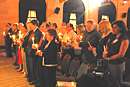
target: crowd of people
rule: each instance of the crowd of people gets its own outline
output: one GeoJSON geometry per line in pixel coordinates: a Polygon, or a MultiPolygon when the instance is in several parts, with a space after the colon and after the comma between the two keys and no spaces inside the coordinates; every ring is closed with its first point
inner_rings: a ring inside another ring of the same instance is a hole
{"type": "Polygon", "coordinates": [[[123,76],[125,71],[126,73],[125,65],[126,67],[126,62],[129,58],[128,59],[129,51],[129,32],[124,22],[120,20],[115,21],[111,24],[108,20],[102,20],[98,25],[94,20],[90,19],[83,24],[77,25],[75,30],[74,27],[71,23],[63,23],[60,27],[55,23],[51,23],[51,22],[40,25],[39,24],[38,20],[33,20],[29,22],[26,23],[26,25],[19,23],[12,24],[8,23],[6,26],[7,30],[3,33],[5,38],[5,45],[6,53],[8,57],[12,57],[14,54],[15,58],[14,64],[16,67],[18,72],[23,72],[25,76],[30,84],[34,84],[37,87],[56,87],[57,81],[57,75],[59,75],[59,73],[64,76],[68,77],[72,76],[74,77],[74,81],[77,81],[77,86],[80,87],[87,87],[82,83],[85,81],[81,81],[81,77],[87,74],[92,73],[95,69],[100,68],[98,67],[103,68],[103,72],[106,71],[110,72],[111,77],[113,78],[112,83],[107,87],[120,87],[121,82],[123,82],[123,76]],[[108,62],[104,65],[102,64],[105,60],[106,61],[108,62]]]}

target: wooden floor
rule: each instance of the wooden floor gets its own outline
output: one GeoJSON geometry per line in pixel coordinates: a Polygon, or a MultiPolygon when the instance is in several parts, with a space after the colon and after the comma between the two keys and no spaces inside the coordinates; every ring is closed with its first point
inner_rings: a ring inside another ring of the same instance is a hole
{"type": "Polygon", "coordinates": [[[12,58],[8,58],[4,57],[4,53],[0,53],[0,87],[35,87],[33,85],[29,85],[26,78],[24,76],[22,72],[17,72],[15,68],[12,64],[13,63],[13,59],[12,58]]]}
{"type": "MultiPolygon", "coordinates": [[[[13,58],[8,58],[3,55],[5,55],[4,52],[0,52],[0,87],[36,87],[33,85],[29,85],[28,81],[27,80],[24,76],[22,72],[17,72],[14,66],[13,65],[13,60],[14,62],[13,58]]],[[[73,82],[66,82],[58,81],[57,84],[58,82],[58,87],[76,87],[75,83],[73,82]]]]}
{"type": "MultiPolygon", "coordinates": [[[[22,72],[17,72],[14,66],[13,65],[13,60],[14,62],[13,58],[8,58],[3,55],[5,55],[4,52],[0,52],[0,87],[36,87],[33,85],[29,85],[29,84],[27,80],[24,76],[22,72]]],[[[76,83],[75,82],[71,82],[57,81],[57,83],[58,87],[76,87],[76,83]]],[[[130,82],[128,82],[124,84],[129,84],[129,86],[121,86],[124,87],[130,87],[130,82]]]]}

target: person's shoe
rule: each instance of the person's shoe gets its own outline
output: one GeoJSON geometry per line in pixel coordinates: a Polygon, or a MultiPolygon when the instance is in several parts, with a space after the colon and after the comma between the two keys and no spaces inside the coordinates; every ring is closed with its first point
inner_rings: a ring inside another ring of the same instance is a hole
{"type": "Polygon", "coordinates": [[[33,82],[29,82],[29,85],[33,85],[34,83],[33,82]]]}
{"type": "Polygon", "coordinates": [[[23,69],[18,69],[17,72],[21,72],[22,70],[23,69]]]}
{"type": "Polygon", "coordinates": [[[29,82],[29,85],[34,85],[35,83],[36,82],[33,81],[29,82]]]}
{"type": "Polygon", "coordinates": [[[24,69],[20,72],[25,73],[24,69]]]}
{"type": "Polygon", "coordinates": [[[25,78],[27,78],[27,75],[24,71],[23,76],[25,78]]]}
{"type": "Polygon", "coordinates": [[[20,68],[17,64],[17,66],[15,66],[15,69],[19,69],[20,68]]]}

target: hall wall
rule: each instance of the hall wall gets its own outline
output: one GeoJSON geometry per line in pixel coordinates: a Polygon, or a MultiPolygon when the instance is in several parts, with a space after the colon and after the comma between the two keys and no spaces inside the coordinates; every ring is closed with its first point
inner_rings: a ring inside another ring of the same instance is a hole
{"type": "MultiPolygon", "coordinates": [[[[18,6],[19,0],[0,0],[0,35],[1,39],[0,41],[0,45],[3,45],[4,44],[4,40],[2,34],[5,29],[5,24],[9,22],[11,23],[15,23],[18,22],[18,14],[19,10],[18,6]]],[[[54,22],[58,23],[58,25],[61,25],[62,21],[63,9],[63,3],[59,3],[58,0],[46,0],[47,8],[47,21],[54,22]],[[54,10],[56,7],[60,7],[60,11],[59,14],[54,14],[54,10]]],[[[121,17],[122,13],[127,12],[128,8],[130,5],[130,0],[127,2],[129,3],[123,4],[123,0],[113,0],[114,4],[115,3],[117,10],[117,19],[121,19],[121,17]]],[[[89,14],[87,10],[86,12],[85,17],[86,20],[90,18],[95,20],[96,21],[97,21],[98,7],[97,9],[89,10],[89,14]]]]}

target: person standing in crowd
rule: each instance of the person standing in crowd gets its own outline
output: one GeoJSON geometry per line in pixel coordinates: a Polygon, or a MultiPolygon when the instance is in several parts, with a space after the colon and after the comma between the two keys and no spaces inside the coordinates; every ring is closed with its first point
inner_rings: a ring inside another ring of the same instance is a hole
{"type": "Polygon", "coordinates": [[[70,23],[69,22],[66,26],[66,30],[63,36],[63,42],[67,42],[71,43],[75,41],[77,37],[76,33],[74,32],[74,28],[72,24],[70,23]]]}
{"type": "Polygon", "coordinates": [[[40,83],[41,81],[40,87],[56,87],[56,73],[57,59],[58,45],[56,41],[57,37],[57,33],[55,29],[51,29],[47,31],[46,34],[46,38],[45,36],[46,41],[43,41],[45,42],[41,45],[40,49],[41,48],[36,54],[40,56],[42,56],[42,67],[43,65],[41,75],[41,79],[40,83]]]}
{"type": "Polygon", "coordinates": [[[101,35],[101,38],[97,47],[97,57],[98,59],[102,59],[103,58],[103,54],[104,48],[102,48],[106,45],[109,35],[111,35],[112,31],[112,27],[110,22],[107,20],[102,20],[99,24],[99,31],[101,35]]]}
{"type": "MultiPolygon", "coordinates": [[[[126,66],[125,79],[126,81],[130,81],[130,68],[129,70],[130,64],[130,44],[128,48],[128,49],[125,56],[126,56],[127,60],[126,61],[126,66]]],[[[127,29],[127,33],[129,41],[130,41],[130,29],[127,29]]]]}
{"type": "Polygon", "coordinates": [[[6,56],[8,57],[12,57],[13,56],[12,51],[12,46],[11,48],[12,44],[12,40],[10,36],[12,33],[11,23],[7,23],[6,26],[6,31],[4,36],[5,40],[5,44],[6,56]]]}
{"type": "MultiPolygon", "coordinates": [[[[24,39],[25,35],[26,37],[27,30],[24,26],[24,24],[23,23],[19,23],[18,27],[19,27],[20,32],[19,33],[19,42],[21,55],[21,59],[18,59],[22,61],[21,64],[22,62],[22,70],[21,70],[26,78],[27,72],[26,59],[26,57],[23,46],[22,46],[24,39]]],[[[20,62],[20,61],[19,60],[19,62],[20,62]]]]}
{"type": "Polygon", "coordinates": [[[23,40],[22,47],[23,49],[24,47],[24,51],[26,56],[26,60],[27,72],[27,79],[30,84],[32,83],[32,75],[31,77],[32,73],[31,75],[30,64],[30,57],[29,53],[31,49],[30,45],[32,41],[31,37],[32,39],[31,35],[32,37],[32,32],[33,32],[30,28],[30,24],[32,23],[28,22],[27,24],[26,22],[27,30],[28,32],[26,34],[23,40]]]}
{"type": "Polygon", "coordinates": [[[121,83],[123,80],[123,76],[125,69],[125,54],[127,50],[129,45],[129,41],[126,33],[126,27],[124,22],[120,20],[116,21],[112,24],[112,33],[109,35],[107,36],[109,36],[106,42],[107,42],[105,47],[104,48],[105,52],[103,52],[103,55],[104,59],[108,60],[109,62],[108,67],[111,75],[113,79],[113,85],[111,86],[116,87],[120,87],[121,83]]]}
{"type": "Polygon", "coordinates": [[[29,56],[29,60],[30,64],[29,62],[30,66],[29,64],[30,67],[29,68],[31,73],[30,74],[30,75],[32,79],[31,80],[32,82],[30,83],[37,85],[39,85],[39,72],[38,74],[39,70],[39,59],[35,54],[35,53],[38,49],[38,45],[42,36],[42,32],[40,31],[38,27],[39,27],[39,21],[37,20],[32,20],[30,23],[30,29],[32,30],[32,34],[31,37],[32,41],[30,42],[29,47],[31,47],[30,50],[30,52],[28,52],[30,57],[29,56]]]}
{"type": "Polygon", "coordinates": [[[82,41],[80,44],[80,46],[82,49],[82,61],[81,59],[82,63],[78,71],[77,79],[78,79],[83,75],[87,73],[88,69],[88,67],[87,69],[88,65],[94,65],[96,60],[96,58],[97,52],[96,54],[97,47],[97,43],[98,45],[100,38],[101,40],[101,36],[100,33],[96,31],[95,26],[95,24],[93,20],[88,20],[85,25],[85,30],[82,41]]]}
{"type": "Polygon", "coordinates": [[[14,65],[18,67],[15,68],[19,69],[18,60],[18,54],[17,56],[18,48],[18,44],[17,46],[16,42],[18,38],[18,34],[19,32],[18,28],[18,24],[16,23],[15,22],[12,26],[12,30],[13,32],[11,36],[11,37],[13,41],[13,51],[15,55],[15,60],[14,65]]]}
{"type": "Polygon", "coordinates": [[[73,49],[72,45],[73,46],[76,39],[77,39],[77,35],[74,31],[74,28],[72,24],[70,23],[69,22],[66,26],[65,33],[63,34],[63,38],[61,39],[62,51],[63,51],[61,64],[61,68],[62,74],[66,75],[64,76],[69,76],[69,69],[70,65],[69,67],[71,59],[74,57],[73,49]]]}

